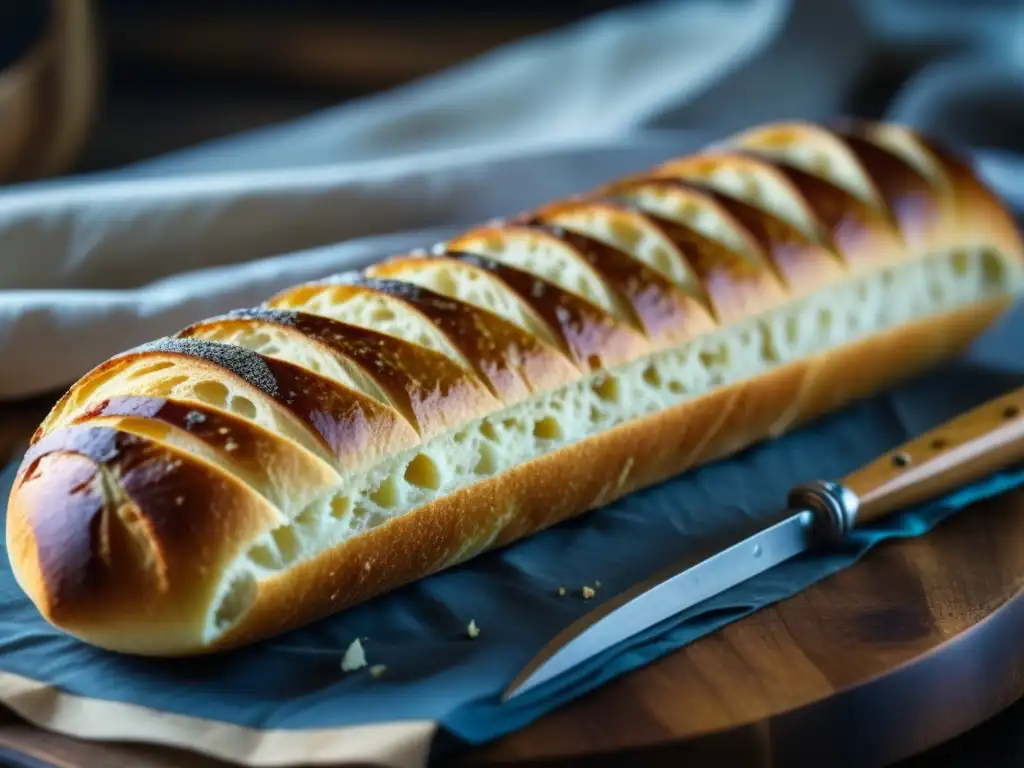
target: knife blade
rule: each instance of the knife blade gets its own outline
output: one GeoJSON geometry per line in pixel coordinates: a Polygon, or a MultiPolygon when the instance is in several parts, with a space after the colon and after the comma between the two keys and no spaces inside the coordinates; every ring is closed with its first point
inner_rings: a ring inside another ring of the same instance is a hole
{"type": "Polygon", "coordinates": [[[562,630],[520,671],[501,695],[504,702],[552,680],[594,656],[796,556],[813,549],[838,544],[854,527],[868,524],[896,511],[920,503],[1024,460],[1024,387],[988,402],[933,429],[888,452],[837,481],[819,481],[797,486],[789,492],[787,509],[778,521],[723,548],[690,553],[660,572],[603,603],[562,630]]]}

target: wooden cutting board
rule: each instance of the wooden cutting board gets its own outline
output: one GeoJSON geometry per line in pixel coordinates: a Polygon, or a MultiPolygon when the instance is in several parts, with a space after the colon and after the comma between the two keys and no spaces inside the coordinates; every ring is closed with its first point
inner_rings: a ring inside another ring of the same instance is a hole
{"type": "MultiPolygon", "coordinates": [[[[534,764],[802,766],[879,766],[916,754],[969,730],[1017,700],[1024,692],[1024,557],[1024,489],[964,509],[926,537],[880,545],[856,565],[775,606],[759,612],[654,663],[616,680],[509,737],[466,754],[460,764],[482,766],[534,764]]],[[[20,754],[36,760],[23,765],[94,768],[128,764],[140,768],[213,768],[218,762],[167,750],[81,742],[38,730],[9,718],[0,724],[0,763],[9,764],[20,754]]],[[[42,416],[43,403],[0,408],[0,459],[28,435],[42,416]]]]}

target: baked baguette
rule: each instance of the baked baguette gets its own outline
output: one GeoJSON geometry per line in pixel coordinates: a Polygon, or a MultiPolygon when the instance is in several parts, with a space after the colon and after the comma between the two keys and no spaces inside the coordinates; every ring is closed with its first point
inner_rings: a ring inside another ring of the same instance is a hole
{"type": "Polygon", "coordinates": [[[261,306],[196,323],[176,335],[121,354],[91,370],[66,393],[35,433],[9,498],[7,548],[19,584],[50,623],[96,646],[129,653],[175,656],[226,649],[294,628],[778,433],[951,357],[990,324],[1022,288],[1024,253],[1011,217],[962,161],[906,128],[857,123],[835,129],[792,122],[764,126],[587,194],[468,231],[437,248],[285,291],[261,306]]]}

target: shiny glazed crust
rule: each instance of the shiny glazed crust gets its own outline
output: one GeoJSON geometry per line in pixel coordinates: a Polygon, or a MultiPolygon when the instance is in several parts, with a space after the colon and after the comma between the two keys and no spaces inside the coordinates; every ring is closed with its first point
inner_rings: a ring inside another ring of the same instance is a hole
{"type": "Polygon", "coordinates": [[[792,122],[762,126],[641,174],[474,229],[426,252],[398,255],[363,271],[291,288],[260,306],[209,319],[102,363],[72,386],[37,431],[12,488],[7,517],[7,548],[18,582],[49,622],[91,644],[132,654],[185,655],[230,648],[286,631],[552,525],[795,426],[930,367],[960,351],[1012,302],[1022,283],[1024,252],[1010,216],[961,159],[898,126],[859,124],[830,128],[792,122]]]}

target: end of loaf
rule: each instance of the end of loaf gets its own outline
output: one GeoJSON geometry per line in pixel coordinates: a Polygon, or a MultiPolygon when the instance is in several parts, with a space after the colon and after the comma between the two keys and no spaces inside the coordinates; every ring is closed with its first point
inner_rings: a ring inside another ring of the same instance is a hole
{"type": "MultiPolygon", "coordinates": [[[[215,467],[147,439],[107,427],[79,425],[51,432],[29,450],[16,478],[8,505],[6,538],[10,561],[17,581],[45,619],[55,627],[100,648],[141,655],[173,656],[204,652],[218,633],[210,628],[216,581],[211,577],[234,553],[236,543],[271,525],[276,519],[264,500],[218,473],[215,467]]],[[[255,598],[255,579],[247,592],[234,583],[227,598],[218,594],[220,611],[239,619],[255,598]]]]}

